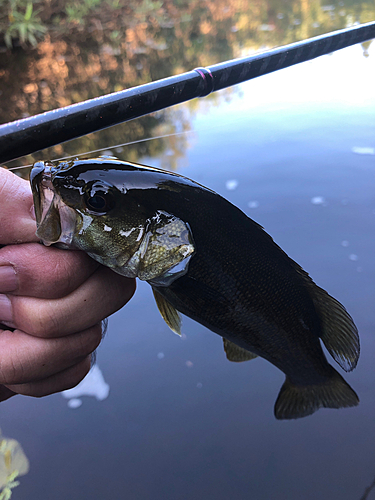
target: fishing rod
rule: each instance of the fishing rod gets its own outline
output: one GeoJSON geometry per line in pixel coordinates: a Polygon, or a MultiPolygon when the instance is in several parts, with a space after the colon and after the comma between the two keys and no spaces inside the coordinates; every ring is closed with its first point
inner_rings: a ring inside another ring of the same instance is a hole
{"type": "Polygon", "coordinates": [[[252,56],[227,61],[204,68],[197,68],[188,72],[96,98],[5,124],[0,126],[0,162],[6,162],[90,133],[199,97],[204,97],[211,93],[284,68],[319,57],[343,48],[375,38],[375,21],[369,23],[333,32],[260,53],[252,56]]]}

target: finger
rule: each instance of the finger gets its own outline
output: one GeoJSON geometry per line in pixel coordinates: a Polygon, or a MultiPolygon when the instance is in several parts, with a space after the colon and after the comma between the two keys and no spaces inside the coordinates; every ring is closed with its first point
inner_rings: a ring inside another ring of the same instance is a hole
{"type": "Polygon", "coordinates": [[[33,217],[33,201],[30,187],[28,182],[18,177],[4,168],[0,168],[0,244],[9,244],[38,241],[38,239],[35,235],[36,229],[35,217],[33,217]]]}
{"type": "Polygon", "coordinates": [[[97,348],[101,340],[101,325],[100,324],[78,333],[59,338],[48,339],[37,337],[33,337],[20,330],[10,331],[2,331],[0,335],[0,351],[1,355],[0,372],[0,384],[9,386],[16,384],[26,384],[50,377],[79,363],[97,348]]]}
{"type": "Polygon", "coordinates": [[[7,389],[15,393],[35,397],[42,397],[74,387],[87,375],[90,370],[91,364],[91,356],[89,356],[75,365],[63,371],[39,381],[23,384],[11,385],[7,386],[7,389]]]}
{"type": "Polygon", "coordinates": [[[15,295],[28,296],[51,299],[64,297],[80,286],[100,265],[83,252],[79,251],[68,251],[33,243],[20,245],[10,245],[0,249],[0,293],[6,293],[10,292],[15,295]]]}
{"type": "Polygon", "coordinates": [[[135,280],[123,277],[102,266],[100,266],[81,286],[66,297],[52,300],[0,294],[0,322],[17,329],[25,331],[34,336],[45,337],[60,337],[84,330],[94,324],[99,322],[122,307],[132,296],[135,290],[135,280]]]}
{"type": "Polygon", "coordinates": [[[1,385],[0,386],[0,402],[2,402],[6,400],[15,395],[17,394],[5,386],[1,385]]]}

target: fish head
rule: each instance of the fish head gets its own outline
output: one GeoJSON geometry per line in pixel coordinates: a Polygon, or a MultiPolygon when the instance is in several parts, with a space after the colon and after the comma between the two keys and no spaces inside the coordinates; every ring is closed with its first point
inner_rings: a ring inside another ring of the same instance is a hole
{"type": "Polygon", "coordinates": [[[63,162],[37,162],[32,169],[30,180],[33,194],[37,226],[37,235],[45,245],[55,245],[62,248],[70,248],[83,250],[100,263],[125,276],[136,277],[159,286],[168,286],[173,281],[187,272],[187,266],[190,258],[194,252],[193,238],[188,224],[174,215],[142,201],[147,194],[147,189],[154,188],[161,182],[163,171],[149,167],[145,167],[113,159],[101,158],[85,160],[75,160],[63,162]]]}

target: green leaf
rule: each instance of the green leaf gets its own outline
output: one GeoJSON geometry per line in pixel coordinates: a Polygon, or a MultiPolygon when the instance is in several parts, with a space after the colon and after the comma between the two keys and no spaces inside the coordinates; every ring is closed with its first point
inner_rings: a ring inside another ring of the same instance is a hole
{"type": "Polygon", "coordinates": [[[37,41],[35,37],[32,33],[29,33],[28,36],[28,40],[34,48],[35,47],[37,46],[37,41]]]}
{"type": "Polygon", "coordinates": [[[31,2],[30,1],[27,5],[25,15],[24,17],[25,21],[29,21],[31,18],[33,10],[33,6],[31,2]]]}
{"type": "Polygon", "coordinates": [[[4,40],[5,42],[7,47],[10,49],[13,47],[12,42],[12,38],[10,34],[9,29],[4,36],[4,40]]]}
{"type": "Polygon", "coordinates": [[[18,30],[19,28],[19,33],[21,42],[24,43],[26,40],[26,35],[27,29],[26,24],[22,24],[24,23],[20,24],[18,30]]]}

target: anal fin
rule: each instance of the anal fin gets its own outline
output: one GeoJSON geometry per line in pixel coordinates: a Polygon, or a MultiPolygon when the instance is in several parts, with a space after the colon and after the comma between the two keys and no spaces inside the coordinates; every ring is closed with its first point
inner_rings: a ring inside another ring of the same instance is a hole
{"type": "Polygon", "coordinates": [[[181,336],[181,318],[179,313],[159,292],[152,287],[153,292],[156,303],[159,311],[162,317],[172,331],[177,334],[181,336]]]}
{"type": "Polygon", "coordinates": [[[238,346],[232,342],[224,338],[223,337],[224,349],[226,354],[227,360],[234,362],[241,362],[251,360],[257,357],[257,355],[253,353],[238,346]]]}

